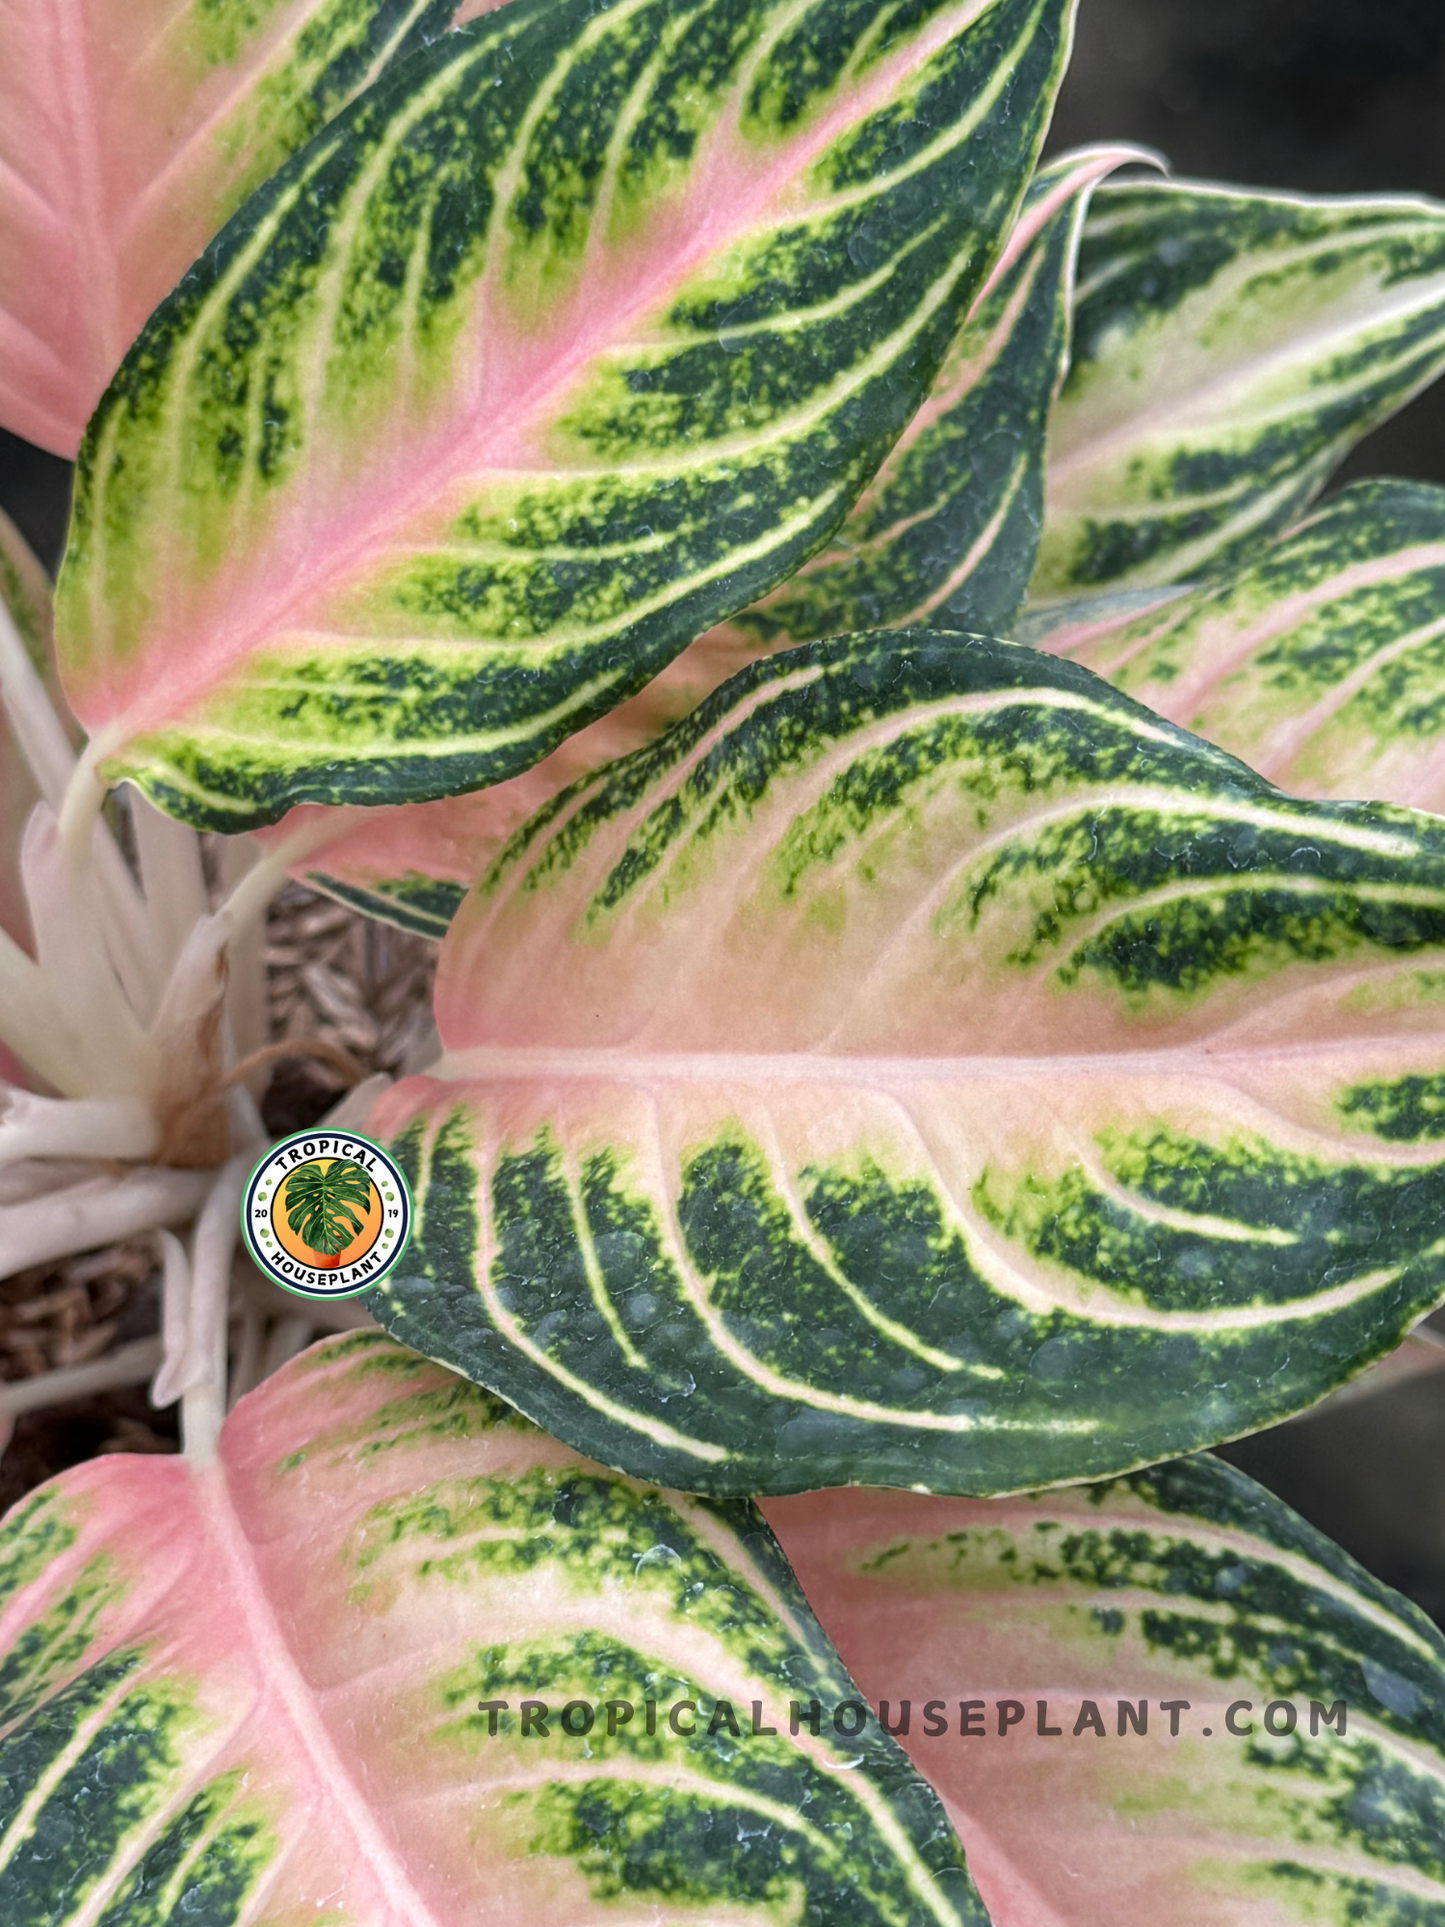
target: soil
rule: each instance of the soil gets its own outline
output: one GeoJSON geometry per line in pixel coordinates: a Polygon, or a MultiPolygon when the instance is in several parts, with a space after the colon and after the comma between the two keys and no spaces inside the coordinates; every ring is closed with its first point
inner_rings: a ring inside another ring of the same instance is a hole
{"type": "MultiPolygon", "coordinates": [[[[273,906],[268,920],[266,956],[271,1040],[330,1044],[352,1059],[361,1075],[415,1069],[430,1053],[430,1005],[436,946],[372,921],[298,885],[290,885],[273,906]]],[[[0,1283],[0,1380],[16,1380],[98,1359],[116,1347],[159,1332],[160,1276],[154,1240],[142,1238],[21,1273],[0,1283]]],[[[142,1386],[104,1393],[20,1417],[0,1461],[0,1511],[53,1474],[102,1452],[173,1452],[179,1449],[177,1410],[154,1411],[142,1386]]],[[[312,1126],[341,1098],[349,1081],[331,1062],[301,1055],[277,1063],[261,1106],[264,1122],[277,1137],[312,1126]]]]}
{"type": "MultiPolygon", "coordinates": [[[[1391,192],[1445,194],[1445,143],[1439,137],[1445,82],[1445,7],[1432,0],[1083,0],[1073,63],[1057,113],[1051,149],[1104,139],[1130,139],[1164,152],[1180,175],[1330,193],[1391,192]]],[[[1357,1403],[1336,1406],[1224,1449],[1227,1454],[1445,1624],[1445,1373],[1357,1403]]],[[[431,951],[296,890],[278,905],[272,929],[274,1034],[327,1035],[369,1068],[395,1069],[424,1024],[431,951]]],[[[156,1283],[144,1247],[126,1246],[0,1286],[0,1377],[24,1375],[156,1329],[156,1283]]],[[[173,1416],[149,1412],[142,1390],[22,1419],[0,1467],[0,1506],[55,1470],[103,1450],[174,1450],[173,1416]]],[[[52,567],[62,546],[69,466],[0,432],[0,503],[52,567]]],[[[1336,481],[1387,473],[1445,482],[1445,381],[1361,444],[1336,481]]],[[[339,1096],[341,1081],[322,1064],[300,1059],[279,1066],[266,1099],[266,1121],[277,1133],[311,1124],[339,1096]]]]}

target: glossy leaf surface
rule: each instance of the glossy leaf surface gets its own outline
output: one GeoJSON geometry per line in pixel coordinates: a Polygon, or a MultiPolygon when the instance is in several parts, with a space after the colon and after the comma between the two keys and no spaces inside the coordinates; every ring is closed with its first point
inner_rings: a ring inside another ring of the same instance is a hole
{"type": "Polygon", "coordinates": [[[1106,1486],[982,1504],[884,1493],[825,1493],[770,1502],[766,1511],[813,1604],[859,1683],[895,1729],[911,1701],[907,1751],[944,1797],[995,1927],[1111,1927],[1120,1920],[1170,1922],[1175,1927],[1316,1927],[1324,1921],[1436,1927],[1445,1919],[1445,1642],[1436,1626],[1252,1481],[1220,1461],[1201,1456],[1106,1486]]]}
{"type": "Polygon", "coordinates": [[[804,646],[746,669],[655,745],[572,789],[524,827],[452,925],[437,978],[440,1073],[401,1084],[372,1116],[412,1170],[418,1230],[374,1307],[399,1338],[489,1384],[581,1451],[690,1489],[773,1491],[858,1481],[985,1493],[1107,1473],[1254,1428],[1306,1405],[1392,1345],[1445,1287],[1445,1004],[1445,824],[1399,811],[1298,804],[1077,669],[1027,649],[920,630],[804,646]]]}
{"type": "Polygon", "coordinates": [[[486,8],[482,0],[319,0],[10,0],[0,14],[0,424],[44,447],[73,458],[92,409],[147,317],[244,198],[395,57],[486,8]]]}
{"type": "MultiPolygon", "coordinates": [[[[538,765],[490,788],[428,803],[381,807],[339,822],[338,832],[293,868],[298,879],[366,913],[416,934],[441,940],[472,882],[485,871],[526,819],[569,785],[651,742],[761,652],[757,644],[727,624],[696,640],[633,698],[569,738],[538,765]]],[[[320,827],[321,809],[303,805],[259,837],[264,844],[320,827]]]]}
{"type": "Polygon", "coordinates": [[[887,625],[926,621],[957,630],[1004,634],[1027,591],[1042,524],[1045,431],[1066,360],[1074,266],[1080,229],[1092,190],[1105,175],[1137,153],[1116,147],[1065,156],[1037,175],[1000,264],[957,338],[926,400],[832,541],[761,604],[734,620],[743,631],[776,645],[887,625]]]}
{"type": "Polygon", "coordinates": [[[1042,600],[1188,580],[1225,569],[1290,522],[1320,489],[1349,447],[1445,368],[1445,208],[1423,200],[1325,200],[1151,181],[1106,185],[1095,195],[1080,251],[1071,369],[1050,425],[1044,531],[1032,593],[1042,600]]]}
{"type": "Polygon", "coordinates": [[[1355,484],[1272,544],[1253,563],[1130,622],[1079,621],[1043,639],[1045,647],[1090,667],[1151,708],[1219,744],[1290,792],[1315,797],[1369,797],[1445,813],[1445,490],[1423,484],[1385,481],[1355,484]]]}
{"type": "MultiPolygon", "coordinates": [[[[296,869],[302,880],[416,934],[442,938],[469,885],[488,867],[514,829],[561,788],[657,736],[740,667],[777,647],[921,610],[946,626],[1001,630],[1023,599],[1038,539],[1045,425],[1063,364],[1073,255],[1088,192],[1132,150],[1107,148],[1066,156],[1037,175],[1003,256],[951,348],[930,395],[830,544],[769,597],[696,641],[634,699],[574,736],[535,768],[490,789],[431,803],[377,811],[296,869]]],[[[286,833],[303,819],[299,811],[278,828],[286,833]]]]}
{"type": "Polygon", "coordinates": [[[506,779],[640,688],[697,634],[774,586],[834,528],[912,414],[995,255],[1025,187],[1063,63],[1072,0],[931,0],[903,15],[883,1],[711,0],[520,0],[402,62],[256,195],[148,327],[89,427],[57,608],[62,664],[98,768],[198,826],[233,831],[276,820],[292,803],[419,801],[506,779]]]}
{"type": "Polygon", "coordinates": [[[198,1473],[178,1458],[107,1457],[79,1466],[20,1502],[0,1530],[0,1915],[8,1926],[239,1927],[336,1920],[354,1927],[423,1927],[713,1919],[771,1927],[955,1927],[984,1920],[938,1801],[886,1739],[789,1738],[788,1702],[857,1698],[751,1504],[720,1507],[632,1485],[583,1462],[475,1390],[370,1332],[317,1346],[240,1404],[226,1424],[219,1460],[198,1473]],[[520,1733],[524,1698],[551,1708],[545,1730],[520,1733]],[[779,1735],[752,1734],[753,1700],[779,1735]],[[661,1705],[657,1733],[647,1734],[646,1700],[661,1705]],[[740,1734],[717,1718],[719,1700],[734,1710],[740,1734]]]}

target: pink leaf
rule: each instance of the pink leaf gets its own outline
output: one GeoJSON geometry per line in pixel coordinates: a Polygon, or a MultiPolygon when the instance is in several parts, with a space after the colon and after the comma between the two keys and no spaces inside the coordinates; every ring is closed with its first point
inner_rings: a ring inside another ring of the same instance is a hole
{"type": "MultiPolygon", "coordinates": [[[[569,783],[653,738],[749,661],[796,642],[921,611],[938,626],[999,631],[1024,594],[1038,537],[1046,417],[1066,356],[1068,299],[1077,234],[1092,188],[1113,168],[1141,157],[1137,150],[1113,147],[1065,155],[1036,175],[1002,255],[950,348],[927,400],[827,547],[762,602],[698,640],[630,702],[575,736],[524,775],[487,790],[435,803],[378,810],[296,865],[294,875],[346,901],[421,934],[442,938],[466,888],[483,874],[518,824],[569,783]]],[[[289,836],[317,812],[303,809],[289,815],[271,836],[289,836]]]]}
{"type": "Polygon", "coordinates": [[[900,15],[884,0],[768,0],[735,18],[728,0],[520,0],[400,61],[249,200],[146,327],[88,428],[56,614],[62,670],[103,780],[133,779],[162,807],[197,827],[233,831],[277,821],[293,804],[418,802],[505,780],[640,689],[698,634],[767,590],[827,538],[907,422],[1004,239],[1030,174],[1065,59],[1073,0],[931,0],[900,15]]]}
{"type": "Polygon", "coordinates": [[[324,835],[328,816],[337,822],[337,833],[292,866],[296,878],[414,933],[443,938],[467,888],[483,874],[518,826],[567,786],[651,741],[688,713],[728,677],[767,651],[737,631],[723,625],[695,642],[635,697],[562,743],[551,755],[516,777],[486,789],[428,803],[375,808],[360,815],[301,805],[273,828],[258,833],[261,842],[275,846],[299,836],[324,835]]]}
{"type": "Polygon", "coordinates": [[[767,1502],[764,1509],[821,1621],[864,1691],[893,1730],[909,1715],[901,1744],[941,1794],[960,1833],[994,1927],[1108,1927],[1131,1920],[1180,1927],[1309,1927],[1323,1919],[1437,1921],[1445,1911],[1445,1639],[1420,1611],[1382,1585],[1266,1491],[1221,1461],[1201,1456],[1106,1486],[980,1504],[881,1492],[828,1492],[767,1502]]]}
{"type": "Polygon", "coordinates": [[[20,1503],[0,1527],[0,1916],[12,1927],[83,1917],[133,1927],[155,1919],[233,1927],[344,1920],[348,1927],[541,1927],[686,1921],[815,1927],[987,1927],[937,1799],[886,1739],[790,1732],[790,1702],[856,1705],[856,1691],[814,1623],[757,1512],[633,1485],[579,1459],[493,1400],[371,1331],[316,1346],[236,1406],[213,1463],[111,1456],[77,1467],[20,1503]],[[524,1731],[523,1701],[547,1711],[524,1731]]]}
{"type": "MultiPolygon", "coordinates": [[[[167,0],[10,0],[0,13],[0,423],[66,458],[74,455],[91,411],[141,325],[243,198],[397,54],[444,30],[453,17],[455,0],[263,0],[249,5],[167,0]]],[[[455,18],[486,11],[487,0],[467,0],[455,18]]]]}
{"type": "Polygon", "coordinates": [[[1367,797],[1445,813],[1445,622],[1445,490],[1427,484],[1385,480],[1355,483],[1217,582],[1166,594],[1161,606],[1139,614],[1107,604],[1078,606],[1041,637],[1043,648],[1083,663],[1150,708],[1221,745],[1285,789],[1311,797],[1367,797]]]}
{"type": "Polygon", "coordinates": [[[1071,664],[1010,644],[917,628],[805,645],[751,665],[655,742],[570,789],[523,824],[467,900],[443,943],[434,998],[442,1061],[387,1093],[372,1118],[413,1172],[419,1225],[410,1257],[376,1294],[375,1312],[401,1340],[478,1378],[589,1456],[693,1490],[772,1492],[851,1482],[985,1494],[1109,1474],[1234,1436],[1305,1407],[1393,1346],[1445,1290],[1444,823],[1398,810],[1296,802],[1071,664]]]}

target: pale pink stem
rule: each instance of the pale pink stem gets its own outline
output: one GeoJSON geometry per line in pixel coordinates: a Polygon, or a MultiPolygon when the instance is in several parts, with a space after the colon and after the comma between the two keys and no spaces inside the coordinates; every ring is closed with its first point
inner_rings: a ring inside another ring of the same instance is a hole
{"type": "Polygon", "coordinates": [[[6,1274],[120,1241],[166,1225],[183,1223],[194,1215],[212,1179],[209,1173],[141,1166],[120,1179],[97,1178],[22,1203],[0,1207],[0,1253],[6,1274]]]}
{"type": "Polygon", "coordinates": [[[182,1393],[182,1433],[185,1455],[195,1465],[205,1465],[214,1457],[226,1408],[227,1312],[232,1257],[238,1237],[241,1199],[255,1159],[249,1151],[230,1159],[216,1176],[199,1216],[192,1241],[186,1351],[186,1386],[182,1393]]]}
{"type": "Polygon", "coordinates": [[[0,1453],[8,1444],[16,1417],[144,1381],[154,1369],[161,1355],[161,1340],[150,1337],[119,1348],[96,1361],[74,1367],[64,1368],[0,1386],[0,1453]]]}

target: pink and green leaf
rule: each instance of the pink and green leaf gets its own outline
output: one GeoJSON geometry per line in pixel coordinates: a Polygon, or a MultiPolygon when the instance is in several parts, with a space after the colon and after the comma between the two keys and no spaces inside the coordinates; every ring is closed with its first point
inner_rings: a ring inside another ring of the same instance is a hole
{"type": "MultiPolygon", "coordinates": [[[[4,704],[0,699],[0,942],[7,938],[29,952],[34,940],[21,875],[21,850],[25,826],[39,797],[37,787],[9,724],[4,704]]],[[[47,575],[12,521],[0,511],[0,603],[31,666],[45,680],[53,682],[52,623],[52,591],[47,575]]],[[[0,1043],[0,1080],[17,1085],[26,1081],[18,1060],[0,1043]]]]}
{"type": "MultiPolygon", "coordinates": [[[[451,798],[369,810],[361,817],[338,818],[337,834],[293,867],[296,878],[362,911],[418,935],[441,940],[472,882],[484,873],[522,823],[570,784],[591,776],[608,763],[653,741],[761,651],[733,626],[720,626],[689,646],[637,695],[567,740],[540,763],[499,785],[451,798]]],[[[259,837],[263,844],[323,831],[323,808],[303,805],[259,837]]]]}
{"type": "Polygon", "coordinates": [[[751,1503],[721,1506],[631,1484],[581,1460],[481,1393],[371,1331],[317,1346],[236,1407],[214,1463],[115,1456],[76,1467],[20,1503],[0,1527],[0,1917],[11,1927],[102,1921],[109,1927],[312,1927],[471,1927],[482,1920],[563,1923],[711,1919],[769,1927],[987,1927],[940,1802],[885,1737],[789,1734],[791,1702],[858,1700],[751,1503]],[[522,1701],[546,1704],[550,1717],[522,1733],[522,1701]]]}
{"type": "MultiPolygon", "coordinates": [[[[1064,157],[1037,175],[998,265],[950,350],[928,398],[830,544],[770,596],[696,641],[633,700],[571,738],[534,769],[488,790],[433,803],[379,810],[297,867],[297,876],[355,906],[417,933],[442,938],[469,884],[488,868],[514,828],[562,788],[654,738],[746,663],[793,642],[917,614],[949,627],[1000,630],[1023,599],[1039,535],[1045,426],[1064,363],[1069,288],[1078,230],[1093,185],[1134,150],[1101,148],[1064,157]]],[[[279,828],[287,834],[305,819],[299,811],[279,828]]]]}
{"type": "Polygon", "coordinates": [[[1445,824],[1397,810],[1297,803],[1076,668],[1027,649],[923,629],[806,645],[749,667],[657,742],[564,792],[522,827],[459,914],[443,947],[435,995],[443,1063],[387,1094],[371,1120],[411,1169],[419,1226],[407,1260],[376,1294],[375,1312],[401,1339],[480,1380],[591,1457],[692,1490],[780,1491],[854,1482],[984,1494],[1112,1473],[1246,1432],[1302,1409],[1391,1349],[1445,1286],[1445,824]]]}
{"type": "Polygon", "coordinates": [[[1064,156],[1037,174],[1003,256],[947,356],[927,398],[831,542],[774,592],[734,620],[738,628],[776,646],[867,628],[923,622],[958,630],[1002,635],[1025,598],[1042,524],[1045,430],[1067,359],[1070,302],[1079,234],[1093,189],[1112,169],[1141,157],[1137,150],[1115,146],[1064,156]]]}
{"type": "Polygon", "coordinates": [[[91,734],[91,764],[197,826],[235,831],[274,821],[296,803],[423,801],[510,778],[638,690],[699,633],[773,587],[827,538],[908,422],[1003,242],[1029,176],[1065,58],[1072,0],[930,0],[902,16],[881,0],[865,4],[633,0],[599,13],[588,0],[520,0],[401,61],[251,199],[147,326],[88,428],[57,608],[66,689],[91,734]]]}
{"type": "Polygon", "coordinates": [[[1445,207],[1420,199],[1321,200],[1166,181],[1106,185],[1095,195],[1081,245],[1071,367],[1050,424],[1043,534],[1031,594],[1041,602],[1198,579],[1246,560],[1269,536],[1285,528],[1321,489],[1347,450],[1445,369],[1445,207]]]}
{"type": "Polygon", "coordinates": [[[1445,490],[1414,482],[1356,483],[1242,566],[1201,589],[1176,594],[1152,613],[1122,622],[1078,617],[1043,638],[1043,647],[1086,665],[1150,708],[1220,745],[1293,794],[1315,797],[1369,797],[1445,814],[1445,490]]]}
{"type": "Polygon", "coordinates": [[[969,1502],[886,1493],[823,1493],[769,1502],[764,1509],[814,1608],[858,1683],[894,1732],[908,1715],[900,1743],[945,1799],[994,1927],[1100,1927],[1119,1921],[1175,1922],[1177,1927],[1311,1927],[1358,1922],[1436,1927],[1445,1917],[1445,1640],[1429,1620],[1240,1472],[1204,1455],[1109,1485],[1004,1501],[969,1502]]]}
{"type": "Polygon", "coordinates": [[[393,59],[486,7],[483,0],[229,0],[10,0],[0,15],[0,424],[42,446],[72,458],[94,406],[148,316],[243,200],[393,59]]]}

